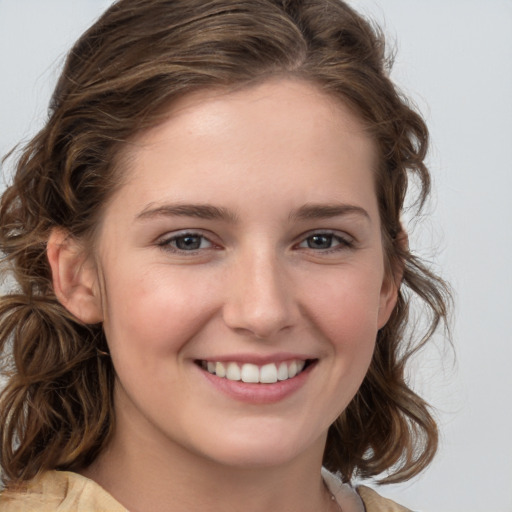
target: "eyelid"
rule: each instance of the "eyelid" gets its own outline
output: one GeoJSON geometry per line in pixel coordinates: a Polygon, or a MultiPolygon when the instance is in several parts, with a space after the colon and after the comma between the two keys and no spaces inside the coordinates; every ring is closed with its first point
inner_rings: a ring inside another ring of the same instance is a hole
{"type": "Polygon", "coordinates": [[[219,249],[220,245],[212,240],[213,236],[208,236],[202,229],[184,229],[181,230],[169,232],[159,237],[156,241],[156,245],[160,247],[163,250],[170,252],[182,254],[187,254],[191,255],[208,250],[215,249],[219,249]],[[190,250],[184,250],[172,246],[171,243],[176,240],[187,236],[194,237],[199,237],[209,242],[209,247],[190,250]]]}
{"type": "Polygon", "coordinates": [[[305,233],[301,235],[299,240],[294,246],[300,249],[304,249],[318,253],[326,253],[340,251],[354,248],[356,241],[354,237],[345,232],[341,232],[337,230],[327,229],[317,229],[305,233]],[[338,246],[332,248],[322,249],[316,249],[305,247],[300,247],[301,244],[306,242],[308,238],[315,236],[321,236],[323,235],[332,237],[340,242],[338,246]]]}
{"type": "MultiPolygon", "coordinates": [[[[158,237],[155,244],[163,250],[174,253],[192,255],[213,249],[218,250],[222,248],[220,244],[213,240],[215,236],[200,229],[184,229],[176,231],[172,231],[158,237]],[[186,250],[174,247],[170,244],[176,240],[187,236],[194,237],[199,237],[207,241],[209,246],[196,249],[186,250]]],[[[331,229],[316,229],[304,233],[297,237],[297,241],[293,248],[302,249],[320,254],[326,254],[330,252],[339,252],[344,250],[353,249],[356,242],[355,238],[347,233],[331,229]],[[335,247],[322,249],[305,247],[300,247],[300,245],[306,242],[310,238],[314,236],[321,236],[323,235],[332,237],[340,242],[335,247]]]]}

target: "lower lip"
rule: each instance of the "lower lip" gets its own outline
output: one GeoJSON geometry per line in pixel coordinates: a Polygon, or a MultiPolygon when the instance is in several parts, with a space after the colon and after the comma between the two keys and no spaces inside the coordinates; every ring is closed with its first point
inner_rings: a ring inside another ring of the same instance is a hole
{"type": "Polygon", "coordinates": [[[312,363],[298,375],[290,379],[269,384],[255,383],[246,383],[242,381],[232,381],[228,379],[218,377],[198,367],[198,369],[215,388],[232,398],[242,402],[254,404],[269,404],[276,403],[285,399],[297,392],[305,383],[316,363],[312,363]]]}

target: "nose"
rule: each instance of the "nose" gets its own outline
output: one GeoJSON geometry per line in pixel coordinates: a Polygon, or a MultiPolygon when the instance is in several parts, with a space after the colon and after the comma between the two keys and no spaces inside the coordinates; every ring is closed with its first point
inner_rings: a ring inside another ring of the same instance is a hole
{"type": "Polygon", "coordinates": [[[293,326],[299,317],[293,287],[293,283],[287,272],[284,264],[280,264],[277,257],[271,251],[261,252],[257,254],[249,254],[237,259],[230,270],[227,286],[228,293],[223,308],[223,316],[225,324],[232,329],[242,334],[250,335],[260,339],[269,339],[280,332],[293,326]]]}

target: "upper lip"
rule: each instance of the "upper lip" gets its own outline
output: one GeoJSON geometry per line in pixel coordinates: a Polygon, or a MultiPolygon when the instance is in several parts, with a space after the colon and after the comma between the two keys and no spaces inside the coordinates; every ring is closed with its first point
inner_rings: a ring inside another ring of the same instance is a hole
{"type": "Polygon", "coordinates": [[[292,360],[301,360],[305,361],[315,359],[315,357],[309,354],[285,353],[269,354],[265,355],[261,354],[252,354],[244,353],[242,354],[227,354],[197,358],[198,361],[215,362],[220,362],[222,363],[233,362],[254,364],[259,366],[271,363],[279,363],[292,360]]]}

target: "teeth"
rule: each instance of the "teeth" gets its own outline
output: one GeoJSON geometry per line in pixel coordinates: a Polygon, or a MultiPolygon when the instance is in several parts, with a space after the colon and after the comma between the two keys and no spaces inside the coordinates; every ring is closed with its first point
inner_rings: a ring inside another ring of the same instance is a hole
{"type": "Polygon", "coordinates": [[[235,381],[239,381],[241,378],[241,372],[239,367],[236,363],[232,362],[229,362],[227,366],[226,377],[227,379],[235,381]]]}
{"type": "Polygon", "coordinates": [[[220,363],[222,362],[201,361],[201,367],[210,373],[222,378],[226,378],[233,381],[242,381],[246,383],[260,383],[269,384],[293,378],[304,370],[305,360],[292,360],[287,362],[283,362],[278,364],[272,363],[266,364],[260,367],[254,364],[247,363],[243,364],[234,362],[220,363]]]}
{"type": "Polygon", "coordinates": [[[251,364],[243,364],[241,370],[241,381],[248,383],[259,383],[259,369],[257,365],[251,364]]]}
{"type": "Polygon", "coordinates": [[[286,380],[289,378],[288,367],[286,363],[281,363],[279,366],[278,372],[277,373],[277,377],[279,381],[286,380]]]}
{"type": "Polygon", "coordinates": [[[261,367],[260,372],[260,376],[259,381],[262,383],[273,383],[277,382],[277,369],[275,364],[271,363],[265,365],[261,367]]]}
{"type": "Polygon", "coordinates": [[[226,377],[226,369],[223,363],[217,362],[215,368],[215,372],[217,376],[222,377],[226,377]]]}
{"type": "Polygon", "coordinates": [[[297,373],[297,365],[295,361],[293,361],[288,368],[288,374],[289,378],[293,378],[297,373]]]}

